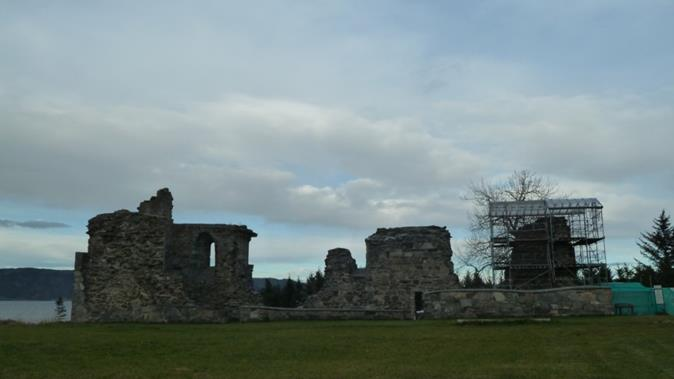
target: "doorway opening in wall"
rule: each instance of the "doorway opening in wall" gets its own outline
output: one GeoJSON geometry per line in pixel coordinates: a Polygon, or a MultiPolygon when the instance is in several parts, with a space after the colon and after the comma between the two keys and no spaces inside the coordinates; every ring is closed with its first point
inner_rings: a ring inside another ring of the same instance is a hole
{"type": "Polygon", "coordinates": [[[216,263],[215,244],[214,242],[211,242],[209,248],[209,267],[215,267],[216,263]]]}
{"type": "Polygon", "coordinates": [[[423,297],[422,292],[414,292],[414,299],[415,319],[421,319],[424,313],[423,302],[423,297]]]}

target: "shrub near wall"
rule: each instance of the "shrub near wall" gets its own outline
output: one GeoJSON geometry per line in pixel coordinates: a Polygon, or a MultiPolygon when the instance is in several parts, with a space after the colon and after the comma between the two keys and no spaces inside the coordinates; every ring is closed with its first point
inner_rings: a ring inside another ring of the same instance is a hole
{"type": "Polygon", "coordinates": [[[603,287],[591,287],[570,287],[536,290],[477,289],[461,289],[426,292],[423,296],[424,310],[424,318],[436,319],[453,318],[498,317],[540,317],[582,315],[612,315],[611,289],[603,287]]]}

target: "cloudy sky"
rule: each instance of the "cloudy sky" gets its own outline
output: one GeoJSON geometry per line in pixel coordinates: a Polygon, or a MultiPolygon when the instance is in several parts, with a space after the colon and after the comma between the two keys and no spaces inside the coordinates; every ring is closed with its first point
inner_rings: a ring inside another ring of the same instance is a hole
{"type": "Polygon", "coordinates": [[[460,198],[471,181],[502,178],[519,169],[530,169],[557,182],[563,191],[578,197],[597,197],[605,205],[608,262],[632,261],[639,254],[634,242],[663,208],[674,212],[674,43],[674,2],[662,0],[642,1],[338,1],[172,2],[20,1],[0,0],[0,267],[72,268],[75,251],[86,251],[86,223],[94,214],[132,208],[164,186],[173,190],[175,222],[245,223],[260,235],[250,244],[255,277],[301,275],[321,267],[327,249],[339,246],[350,248],[360,265],[364,265],[364,238],[382,226],[444,224],[452,231],[455,249],[467,235],[469,204],[460,198]]]}

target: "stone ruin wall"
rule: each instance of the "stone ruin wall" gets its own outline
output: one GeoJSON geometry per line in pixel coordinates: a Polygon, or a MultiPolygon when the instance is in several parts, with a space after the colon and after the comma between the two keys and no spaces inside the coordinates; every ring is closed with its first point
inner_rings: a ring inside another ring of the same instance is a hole
{"type": "Polygon", "coordinates": [[[125,210],[99,215],[89,220],[88,229],[89,239],[88,252],[76,254],[72,320],[77,322],[92,321],[125,321],[174,322],[197,321],[219,322],[237,318],[239,305],[258,303],[258,298],[252,289],[252,266],[248,264],[248,243],[256,234],[242,225],[174,224],[172,220],[172,197],[168,189],[162,189],[153,198],[140,204],[138,213],[125,210]],[[209,264],[211,242],[215,244],[216,265],[212,268],[209,264]]]}
{"type": "Polygon", "coordinates": [[[316,294],[309,297],[303,306],[309,308],[331,308],[385,310],[397,310],[413,314],[415,292],[454,288],[458,286],[458,279],[453,270],[450,235],[446,228],[430,226],[422,227],[381,228],[366,239],[366,268],[359,269],[349,250],[340,248],[330,250],[325,260],[325,282],[323,288],[316,294]]]}
{"type": "Polygon", "coordinates": [[[610,288],[602,287],[586,286],[582,287],[566,287],[535,290],[477,289],[460,289],[428,292],[423,295],[424,311],[422,317],[426,319],[471,318],[516,317],[539,317],[607,315],[613,315],[612,294],[610,288]]]}
{"type": "Polygon", "coordinates": [[[232,320],[343,319],[415,319],[415,306],[422,305],[424,309],[423,318],[583,315],[611,313],[610,289],[582,287],[532,291],[458,289],[458,278],[454,273],[449,231],[437,226],[419,227],[381,228],[366,239],[366,268],[358,268],[349,250],[339,248],[330,250],[325,260],[325,284],[319,292],[309,297],[302,307],[291,309],[260,306],[260,298],[252,289],[252,266],[248,262],[250,240],[257,235],[245,226],[220,224],[174,224],[172,218],[172,196],[166,188],[151,199],[140,204],[137,213],[125,210],[99,215],[89,220],[88,229],[89,239],[88,252],[76,254],[72,321],[79,322],[140,321],[145,322],[223,322],[232,320]],[[209,263],[211,243],[215,245],[216,260],[214,268],[209,263]]]}

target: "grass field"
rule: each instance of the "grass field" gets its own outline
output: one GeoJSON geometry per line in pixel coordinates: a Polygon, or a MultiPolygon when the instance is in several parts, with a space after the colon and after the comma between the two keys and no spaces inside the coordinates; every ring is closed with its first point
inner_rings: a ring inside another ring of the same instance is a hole
{"type": "Polygon", "coordinates": [[[406,321],[290,322],[208,325],[108,324],[98,325],[56,324],[30,325],[0,324],[0,378],[44,377],[75,378],[105,377],[109,378],[166,377],[223,378],[232,377],[269,378],[387,378],[391,377],[420,378],[674,378],[674,317],[558,318],[547,324],[522,323],[489,325],[458,325],[452,321],[406,321]]]}

